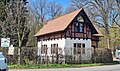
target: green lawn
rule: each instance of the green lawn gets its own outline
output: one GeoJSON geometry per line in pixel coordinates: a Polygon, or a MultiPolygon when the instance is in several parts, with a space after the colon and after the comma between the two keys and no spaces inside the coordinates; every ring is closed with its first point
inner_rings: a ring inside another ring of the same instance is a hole
{"type": "Polygon", "coordinates": [[[70,68],[77,67],[83,67],[96,66],[100,66],[104,64],[96,63],[94,64],[45,64],[39,65],[41,64],[37,65],[8,65],[9,69],[29,69],[27,68],[31,69],[42,68],[67,68],[72,67],[70,68]]]}

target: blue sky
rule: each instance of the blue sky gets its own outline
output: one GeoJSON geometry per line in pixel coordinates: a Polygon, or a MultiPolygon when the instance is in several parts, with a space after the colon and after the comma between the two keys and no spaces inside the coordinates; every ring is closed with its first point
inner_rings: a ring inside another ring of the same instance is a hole
{"type": "Polygon", "coordinates": [[[67,7],[70,1],[71,0],[54,0],[58,3],[60,3],[65,9],[67,7]]]}
{"type": "MultiPolygon", "coordinates": [[[[56,2],[61,4],[65,10],[66,7],[67,9],[68,3],[69,5],[70,0],[46,0],[49,1],[56,1],[56,2]]],[[[34,0],[28,0],[29,3],[31,3],[32,1],[36,1],[34,0]]]]}

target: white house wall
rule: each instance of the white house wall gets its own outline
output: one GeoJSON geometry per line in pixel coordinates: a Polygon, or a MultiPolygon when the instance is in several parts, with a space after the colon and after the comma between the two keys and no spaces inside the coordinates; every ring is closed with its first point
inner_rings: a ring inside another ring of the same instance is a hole
{"type": "Polygon", "coordinates": [[[73,47],[73,44],[76,43],[84,43],[85,44],[85,48],[91,48],[91,39],[83,39],[85,40],[81,39],[72,39],[68,38],[67,37],[65,46],[68,47],[73,47]]]}
{"type": "Polygon", "coordinates": [[[52,43],[53,44],[58,44],[58,48],[59,47],[63,49],[65,48],[68,50],[64,51],[68,53],[65,53],[70,55],[72,54],[71,51],[72,50],[74,49],[72,49],[75,42],[76,43],[84,43],[85,44],[85,48],[91,48],[91,40],[89,39],[83,39],[85,40],[81,39],[75,39],[65,38],[67,39],[63,38],[62,39],[60,38],[58,39],[57,39],[53,40],[55,39],[43,41],[41,42],[42,41],[38,41],[38,48],[40,48],[42,44],[43,45],[47,45],[48,49],[48,54],[52,53],[51,52],[51,47],[50,49],[52,43]]]}
{"type": "MultiPolygon", "coordinates": [[[[87,49],[91,48],[91,39],[83,39],[85,40],[81,39],[75,39],[65,38],[67,39],[63,38],[62,39],[61,38],[57,39],[53,40],[55,39],[51,40],[48,40],[40,42],[42,41],[38,41],[38,46],[39,50],[38,51],[40,50],[41,44],[43,45],[47,45],[48,49],[48,55],[51,55],[51,44],[58,44],[58,47],[61,48],[63,48],[61,49],[65,51],[62,52],[63,56],[64,54],[67,55],[73,55],[73,49],[74,43],[84,43],[85,44],[85,48],[89,48],[87,49]],[[65,47],[65,50],[64,49],[65,47]]],[[[85,54],[82,54],[81,57],[82,59],[80,60],[87,60],[92,56],[90,55],[89,56],[88,58],[88,54],[90,54],[91,54],[91,51],[89,51],[85,50],[85,54]]],[[[38,54],[40,53],[39,51],[38,54]]]]}
{"type": "MultiPolygon", "coordinates": [[[[58,39],[57,39],[53,40],[55,39],[43,41],[41,42],[42,41],[38,41],[38,48],[40,48],[42,44],[43,45],[47,45],[48,49],[48,55],[51,54],[51,44],[58,44],[58,47],[64,49],[65,45],[65,40],[67,39],[63,38],[62,39],[60,38],[58,39]]],[[[64,55],[64,52],[63,53],[64,55]]]]}
{"type": "Polygon", "coordinates": [[[74,48],[72,47],[74,47],[74,43],[84,43],[85,45],[85,54],[81,54],[81,60],[90,60],[91,56],[91,39],[83,39],[85,40],[81,39],[73,39],[67,38],[65,44],[65,54],[68,55],[75,55],[73,54],[74,50],[73,52],[74,48]]]}

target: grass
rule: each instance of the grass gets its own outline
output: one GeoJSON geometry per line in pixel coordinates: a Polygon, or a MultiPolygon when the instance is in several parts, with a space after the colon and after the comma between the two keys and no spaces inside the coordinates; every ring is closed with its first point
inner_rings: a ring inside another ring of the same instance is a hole
{"type": "Polygon", "coordinates": [[[32,69],[45,68],[75,68],[76,66],[76,68],[80,67],[84,67],[97,66],[102,66],[104,64],[96,63],[94,64],[45,64],[39,65],[41,64],[37,65],[32,65],[34,64],[28,65],[8,65],[9,69],[32,69]]]}
{"type": "Polygon", "coordinates": [[[21,65],[8,65],[9,69],[33,69],[46,68],[74,68],[85,67],[98,66],[111,65],[120,64],[120,62],[116,61],[113,61],[113,63],[100,63],[86,64],[35,64],[21,65]]]}

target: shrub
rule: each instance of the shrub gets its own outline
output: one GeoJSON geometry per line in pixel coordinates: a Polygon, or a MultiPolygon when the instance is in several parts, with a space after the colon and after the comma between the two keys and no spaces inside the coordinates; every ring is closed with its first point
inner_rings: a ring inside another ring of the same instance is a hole
{"type": "Polygon", "coordinates": [[[111,50],[106,48],[96,48],[95,47],[94,52],[92,59],[92,62],[95,63],[112,63],[113,61],[111,50]]]}

